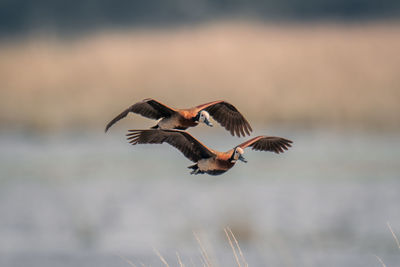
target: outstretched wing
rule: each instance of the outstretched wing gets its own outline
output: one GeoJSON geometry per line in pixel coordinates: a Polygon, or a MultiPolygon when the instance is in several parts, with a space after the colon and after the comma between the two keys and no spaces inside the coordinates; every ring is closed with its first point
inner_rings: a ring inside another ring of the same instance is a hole
{"type": "Polygon", "coordinates": [[[200,105],[196,107],[196,111],[205,110],[219,123],[227,130],[230,131],[231,135],[235,135],[239,137],[242,135],[243,137],[247,134],[248,136],[252,130],[251,126],[242,114],[231,104],[222,100],[218,100],[220,101],[216,101],[200,105]]]}
{"type": "Polygon", "coordinates": [[[148,130],[129,130],[129,133],[127,134],[127,138],[132,145],[141,144],[158,144],[167,143],[173,146],[179,150],[191,161],[196,162],[201,159],[208,158],[216,156],[212,151],[191,135],[187,132],[178,130],[160,130],[150,129],[148,130]]]}
{"type": "Polygon", "coordinates": [[[243,149],[247,147],[252,147],[253,150],[260,151],[269,151],[277,153],[277,154],[282,153],[290,147],[293,142],[290,140],[283,138],[279,137],[263,136],[260,136],[253,138],[239,145],[237,145],[243,149]]]}
{"type": "Polygon", "coordinates": [[[167,106],[156,100],[148,98],[131,106],[125,110],[109,122],[106,127],[105,132],[114,124],[127,116],[129,112],[136,113],[141,115],[147,118],[154,119],[159,119],[163,117],[170,117],[176,110],[167,106]]]}

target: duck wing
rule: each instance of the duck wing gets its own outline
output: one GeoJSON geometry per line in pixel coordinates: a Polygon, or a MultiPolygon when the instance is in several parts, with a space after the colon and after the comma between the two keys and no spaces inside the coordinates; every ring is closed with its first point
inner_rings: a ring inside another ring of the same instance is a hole
{"type": "Polygon", "coordinates": [[[222,100],[218,100],[220,101],[215,101],[208,103],[203,104],[196,107],[196,112],[202,110],[206,110],[213,118],[215,120],[222,126],[227,130],[230,131],[231,135],[241,137],[239,136],[243,136],[250,135],[252,129],[249,123],[243,115],[231,104],[222,100]]]}
{"type": "Polygon", "coordinates": [[[150,129],[146,130],[129,130],[127,137],[128,141],[133,145],[140,144],[158,144],[167,143],[176,148],[183,153],[185,157],[194,162],[196,162],[202,159],[207,158],[214,157],[215,153],[187,132],[179,130],[163,130],[150,129]]]}
{"type": "Polygon", "coordinates": [[[134,113],[139,114],[147,118],[153,119],[157,120],[163,117],[169,117],[177,111],[170,107],[169,107],[158,101],[150,98],[149,98],[134,104],[122,112],[109,122],[106,127],[105,132],[107,132],[110,127],[117,122],[122,119],[126,117],[130,112],[134,113]]]}
{"type": "Polygon", "coordinates": [[[247,147],[252,147],[253,150],[260,151],[268,151],[278,153],[276,154],[283,153],[285,149],[286,150],[291,147],[292,141],[284,138],[271,136],[258,136],[256,137],[251,139],[237,146],[243,149],[247,147]]]}

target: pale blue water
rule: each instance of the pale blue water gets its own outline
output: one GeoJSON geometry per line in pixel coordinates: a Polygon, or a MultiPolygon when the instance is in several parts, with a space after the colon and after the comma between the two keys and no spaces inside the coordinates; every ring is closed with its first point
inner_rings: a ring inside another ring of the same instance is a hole
{"type": "MultiPolygon", "coordinates": [[[[199,246],[193,235],[193,231],[198,234],[216,266],[235,266],[234,259],[222,228],[230,226],[237,235],[245,256],[250,266],[381,266],[375,255],[380,256],[387,266],[400,266],[400,252],[386,224],[390,223],[400,238],[400,134],[369,134],[361,132],[295,131],[281,131],[273,133],[295,140],[294,148],[282,155],[248,150],[245,155],[249,163],[239,163],[230,171],[222,176],[190,175],[187,166],[192,164],[173,148],[166,145],[139,146],[133,147],[127,144],[121,131],[108,134],[74,133],[45,136],[24,135],[16,133],[2,133],[0,137],[0,266],[131,266],[116,255],[125,256],[138,266],[142,262],[147,266],[163,266],[153,249],[157,249],[172,266],[177,266],[176,251],[188,267],[192,260],[196,266],[201,266],[199,246]]],[[[218,149],[227,150],[243,140],[225,134],[211,135],[201,132],[196,135],[205,143],[218,149]]]]}

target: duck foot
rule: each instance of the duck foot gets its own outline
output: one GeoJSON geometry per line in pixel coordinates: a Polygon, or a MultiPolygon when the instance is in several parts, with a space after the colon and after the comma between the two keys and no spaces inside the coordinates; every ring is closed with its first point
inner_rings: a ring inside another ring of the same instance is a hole
{"type": "Polygon", "coordinates": [[[191,172],[189,173],[192,174],[196,174],[194,175],[199,174],[200,170],[198,168],[196,169],[195,169],[191,172]]]}

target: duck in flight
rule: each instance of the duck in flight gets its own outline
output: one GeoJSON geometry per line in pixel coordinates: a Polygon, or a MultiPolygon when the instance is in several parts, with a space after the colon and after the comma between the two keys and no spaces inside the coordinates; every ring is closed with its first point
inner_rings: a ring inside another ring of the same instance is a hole
{"type": "Polygon", "coordinates": [[[156,100],[149,98],[132,105],[117,116],[108,123],[105,130],[106,132],[113,125],[120,120],[126,117],[130,112],[142,115],[147,118],[158,120],[161,119],[152,129],[174,129],[185,130],[190,127],[195,127],[200,123],[204,123],[209,126],[213,126],[209,119],[211,117],[219,123],[234,136],[235,135],[239,137],[242,136],[249,135],[252,130],[251,126],[241,113],[231,104],[222,100],[206,103],[192,108],[182,109],[171,108],[156,100]]]}
{"type": "Polygon", "coordinates": [[[281,137],[263,136],[258,136],[238,145],[232,149],[225,152],[221,152],[208,148],[186,131],[176,130],[158,130],[151,129],[147,130],[129,130],[127,137],[128,141],[133,145],[140,144],[157,144],[168,143],[182,152],[187,158],[196,164],[187,167],[194,170],[190,174],[202,174],[206,173],[212,175],[219,175],[227,171],[233,167],[238,160],[245,162],[247,162],[243,156],[245,148],[252,147],[253,150],[274,152],[278,154],[291,147],[292,141],[281,137]]]}

